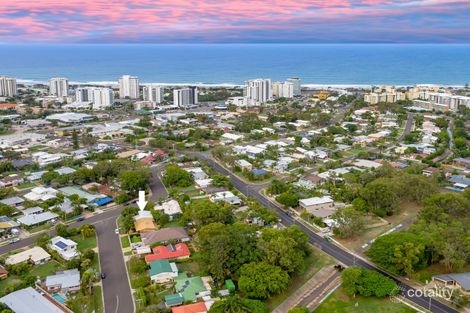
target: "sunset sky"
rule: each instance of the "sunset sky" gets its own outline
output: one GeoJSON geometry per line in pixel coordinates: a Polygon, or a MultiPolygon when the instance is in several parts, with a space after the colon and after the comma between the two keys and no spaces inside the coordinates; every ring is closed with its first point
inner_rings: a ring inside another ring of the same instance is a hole
{"type": "Polygon", "coordinates": [[[305,43],[385,42],[390,43],[470,43],[470,0],[331,0],[327,1],[307,0],[198,0],[194,1],[174,0],[136,0],[132,1],[110,0],[0,0],[0,43],[244,43],[294,42],[305,43]]]}

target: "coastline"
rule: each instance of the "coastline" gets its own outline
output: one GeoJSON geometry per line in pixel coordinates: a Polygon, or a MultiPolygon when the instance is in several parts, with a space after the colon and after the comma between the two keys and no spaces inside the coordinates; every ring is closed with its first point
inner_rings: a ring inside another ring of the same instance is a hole
{"type": "MultiPolygon", "coordinates": [[[[370,89],[374,86],[394,86],[398,88],[405,88],[415,86],[441,86],[445,88],[462,88],[466,86],[462,85],[431,84],[424,83],[408,84],[385,84],[381,83],[373,84],[315,84],[305,83],[300,86],[305,89],[326,89],[331,88],[346,89],[350,88],[355,89],[370,89]]],[[[195,86],[203,88],[243,88],[244,84],[228,83],[212,83],[192,82],[182,83],[160,82],[152,82],[150,83],[140,83],[141,86],[151,85],[155,85],[172,87],[195,86]]],[[[88,85],[101,86],[118,87],[118,81],[92,81],[86,82],[70,81],[69,85],[88,85]]],[[[17,83],[29,86],[36,84],[48,85],[48,81],[40,81],[25,79],[17,79],[17,83]]]]}

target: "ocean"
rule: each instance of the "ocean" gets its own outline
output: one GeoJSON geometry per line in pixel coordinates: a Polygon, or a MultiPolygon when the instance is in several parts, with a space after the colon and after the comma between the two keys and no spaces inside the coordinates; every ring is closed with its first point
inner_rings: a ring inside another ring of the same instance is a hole
{"type": "Polygon", "coordinates": [[[283,80],[292,76],[299,76],[304,84],[333,85],[355,85],[386,84],[403,85],[426,84],[463,85],[470,82],[470,45],[404,44],[183,44],[154,45],[146,44],[112,45],[85,44],[73,45],[62,45],[2,44],[0,48],[0,75],[7,75],[15,77],[21,81],[33,81],[44,82],[55,76],[67,77],[71,82],[116,82],[122,74],[138,75],[142,83],[192,83],[215,84],[243,84],[245,80],[256,78],[270,78],[274,80],[283,80]]]}

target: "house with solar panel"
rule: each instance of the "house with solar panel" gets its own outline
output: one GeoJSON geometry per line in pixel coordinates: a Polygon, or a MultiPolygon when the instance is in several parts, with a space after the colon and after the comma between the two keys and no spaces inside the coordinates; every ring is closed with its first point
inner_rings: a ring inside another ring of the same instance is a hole
{"type": "Polygon", "coordinates": [[[57,252],[63,259],[68,261],[73,259],[79,257],[79,254],[77,250],[77,243],[69,239],[66,239],[60,236],[55,236],[57,237],[52,238],[50,244],[50,248],[57,252]]]}

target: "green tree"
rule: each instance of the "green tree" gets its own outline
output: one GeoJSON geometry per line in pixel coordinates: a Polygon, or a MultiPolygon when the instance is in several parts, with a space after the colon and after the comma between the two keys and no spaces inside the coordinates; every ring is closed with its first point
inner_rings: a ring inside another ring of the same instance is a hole
{"type": "Polygon", "coordinates": [[[398,199],[394,191],[395,187],[388,179],[384,178],[379,178],[368,184],[364,188],[361,193],[362,198],[365,200],[372,209],[374,213],[380,216],[388,215],[392,215],[394,211],[398,201],[398,199]]]}
{"type": "Polygon", "coordinates": [[[188,172],[180,168],[179,166],[175,165],[168,165],[165,169],[165,173],[163,177],[163,181],[167,186],[176,187],[187,187],[192,185],[194,181],[192,175],[188,172]]]}
{"type": "Polygon", "coordinates": [[[259,255],[257,245],[256,227],[242,223],[236,223],[227,225],[220,223],[213,223],[202,227],[197,234],[196,243],[200,253],[200,263],[206,271],[216,278],[220,279],[234,275],[242,265],[259,259],[259,255]]]}
{"type": "Polygon", "coordinates": [[[201,201],[192,201],[189,205],[188,209],[186,213],[189,219],[193,221],[197,226],[203,226],[209,224],[218,222],[223,223],[229,223],[233,221],[232,207],[230,205],[221,202],[215,203],[209,200],[203,200],[201,201]]]}
{"type": "Polygon", "coordinates": [[[300,197],[295,193],[291,192],[284,192],[282,193],[276,197],[276,201],[284,205],[285,208],[293,207],[297,207],[299,202],[300,197]]]}
{"type": "Polygon", "coordinates": [[[289,275],[283,270],[280,267],[263,262],[252,262],[242,266],[240,270],[240,275],[238,283],[239,289],[248,296],[257,299],[265,299],[269,297],[273,294],[277,294],[287,289],[289,282],[289,275]]]}
{"type": "Polygon", "coordinates": [[[296,226],[292,226],[280,230],[270,229],[272,228],[263,229],[258,244],[259,249],[261,253],[262,260],[266,262],[280,267],[291,274],[300,271],[304,266],[304,261],[310,250],[308,246],[308,237],[306,233],[296,226]]]}
{"type": "Polygon", "coordinates": [[[373,270],[363,269],[353,266],[342,271],[341,275],[343,282],[343,288],[351,296],[357,294],[368,297],[372,296],[379,297],[383,297],[397,294],[399,290],[397,284],[391,279],[373,270]]]}
{"type": "Polygon", "coordinates": [[[83,238],[89,238],[95,236],[96,231],[94,226],[89,224],[85,224],[80,227],[80,232],[83,238]]]}
{"type": "Polygon", "coordinates": [[[370,248],[366,253],[371,259],[375,263],[394,274],[409,274],[426,266],[428,261],[428,257],[425,252],[426,246],[424,240],[415,234],[402,232],[391,233],[377,238],[372,244],[370,248]]]}
{"type": "Polygon", "coordinates": [[[268,313],[269,311],[265,303],[257,300],[248,299],[242,298],[237,295],[233,295],[228,297],[214,303],[210,308],[209,313],[268,313]]]}
{"type": "Polygon", "coordinates": [[[145,173],[141,170],[137,171],[126,171],[121,173],[120,176],[121,184],[121,188],[130,192],[136,193],[140,190],[145,190],[148,184],[147,175],[146,173],[145,173]]]}
{"type": "Polygon", "coordinates": [[[338,208],[332,216],[332,217],[337,223],[333,231],[343,238],[348,238],[356,236],[362,233],[365,229],[365,219],[363,213],[358,211],[354,207],[350,206],[348,207],[338,208]]]}
{"type": "Polygon", "coordinates": [[[269,187],[268,188],[268,192],[271,194],[277,195],[285,192],[289,189],[288,188],[287,184],[277,179],[273,179],[269,187]]]}

